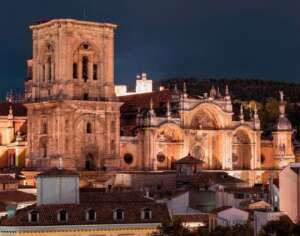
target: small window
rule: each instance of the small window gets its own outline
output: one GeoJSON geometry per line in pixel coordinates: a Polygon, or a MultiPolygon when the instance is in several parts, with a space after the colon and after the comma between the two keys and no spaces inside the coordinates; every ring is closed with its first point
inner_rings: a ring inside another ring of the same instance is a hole
{"type": "Polygon", "coordinates": [[[147,208],[143,209],[141,214],[141,218],[145,220],[150,220],[152,217],[152,213],[151,209],[147,208]]]}
{"type": "Polygon", "coordinates": [[[88,93],[84,93],[83,96],[83,100],[89,100],[89,98],[88,93]]]}
{"type": "Polygon", "coordinates": [[[161,152],[160,151],[157,155],[157,161],[161,163],[163,163],[166,159],[165,155],[161,152]]]}
{"type": "Polygon", "coordinates": [[[37,223],[39,220],[39,215],[37,211],[31,211],[28,215],[28,221],[32,223],[37,223]]]}
{"type": "Polygon", "coordinates": [[[85,82],[87,82],[88,78],[88,67],[89,61],[88,57],[84,56],[82,59],[82,77],[85,82]]]}
{"type": "Polygon", "coordinates": [[[51,69],[52,65],[52,61],[51,57],[48,57],[48,62],[47,60],[48,66],[48,81],[51,81],[52,75],[52,67],[51,69]]]}
{"type": "Polygon", "coordinates": [[[123,160],[124,158],[125,163],[129,165],[133,163],[133,155],[129,153],[127,153],[125,154],[123,160]]]}
{"type": "Polygon", "coordinates": [[[78,77],[78,68],[77,63],[73,63],[73,79],[77,79],[78,77]]]}
{"type": "Polygon", "coordinates": [[[58,213],[58,221],[61,222],[66,222],[67,220],[67,216],[68,218],[66,210],[60,210],[58,213]]]}
{"type": "Polygon", "coordinates": [[[42,146],[43,150],[43,157],[47,157],[47,144],[43,144],[43,148],[42,146]]]}
{"type": "Polygon", "coordinates": [[[114,211],[114,219],[118,221],[120,221],[124,220],[124,210],[122,209],[118,209],[114,211]]]}
{"type": "Polygon", "coordinates": [[[90,122],[87,122],[86,127],[86,133],[88,133],[88,134],[92,133],[92,126],[90,122]]]}
{"type": "Polygon", "coordinates": [[[94,64],[93,67],[93,80],[97,80],[98,67],[97,64],[94,64]]]}
{"type": "Polygon", "coordinates": [[[47,127],[47,123],[45,120],[42,124],[42,134],[47,134],[48,130],[47,127]]]}
{"type": "Polygon", "coordinates": [[[86,214],[86,220],[89,221],[95,221],[96,219],[96,211],[92,209],[91,209],[87,211],[86,214]]]}

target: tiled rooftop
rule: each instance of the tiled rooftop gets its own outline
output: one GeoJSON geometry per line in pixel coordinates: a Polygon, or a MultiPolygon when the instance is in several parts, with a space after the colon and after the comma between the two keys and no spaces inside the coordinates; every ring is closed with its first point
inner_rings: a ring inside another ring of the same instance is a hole
{"type": "Polygon", "coordinates": [[[1,221],[1,225],[8,226],[22,226],[37,225],[41,226],[58,225],[77,225],[98,224],[102,224],[147,223],[161,223],[169,218],[168,210],[165,204],[158,204],[151,200],[144,198],[136,193],[112,193],[106,194],[95,191],[81,190],[81,204],[63,204],[41,205],[40,206],[34,205],[28,207],[17,211],[16,216],[10,219],[5,218],[1,221]],[[33,223],[28,220],[28,213],[34,210],[39,214],[39,219],[38,223],[33,223]],[[114,209],[122,209],[124,212],[124,219],[119,221],[114,219],[113,215],[114,209]],[[141,218],[141,211],[146,208],[152,209],[152,217],[148,220],[141,218]],[[61,210],[65,210],[68,215],[68,220],[65,222],[58,221],[57,213],[61,210]],[[96,212],[96,221],[88,221],[86,218],[86,211],[92,209],[96,212]]]}

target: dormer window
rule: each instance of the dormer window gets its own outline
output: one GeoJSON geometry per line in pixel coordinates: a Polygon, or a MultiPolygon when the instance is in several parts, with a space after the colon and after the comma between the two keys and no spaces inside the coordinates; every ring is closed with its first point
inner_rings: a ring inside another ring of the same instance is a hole
{"type": "Polygon", "coordinates": [[[29,212],[28,217],[28,221],[31,223],[38,223],[39,219],[39,215],[37,211],[33,210],[34,211],[29,212]]]}
{"type": "Polygon", "coordinates": [[[86,220],[89,221],[96,221],[96,211],[92,209],[89,209],[86,213],[86,220]]]}
{"type": "Polygon", "coordinates": [[[58,213],[57,218],[58,216],[58,221],[61,222],[66,222],[68,220],[68,216],[66,210],[60,210],[58,213]]]}
{"type": "Polygon", "coordinates": [[[152,217],[152,213],[151,209],[147,208],[146,208],[142,210],[141,215],[141,219],[146,220],[150,220],[152,217]]]}
{"type": "Polygon", "coordinates": [[[124,219],[124,210],[122,209],[116,209],[114,212],[114,220],[119,221],[123,221],[124,219]]]}

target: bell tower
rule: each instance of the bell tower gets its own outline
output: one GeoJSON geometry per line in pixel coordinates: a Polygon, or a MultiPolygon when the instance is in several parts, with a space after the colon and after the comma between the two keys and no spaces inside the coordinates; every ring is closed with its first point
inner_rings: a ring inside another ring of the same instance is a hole
{"type": "Polygon", "coordinates": [[[290,162],[295,162],[295,157],[293,152],[292,141],[292,137],[293,131],[292,126],[289,120],[286,116],[285,109],[285,104],[283,91],[280,91],[279,115],[279,116],[275,129],[272,134],[273,138],[274,155],[275,165],[277,168],[282,169],[287,166],[290,162]]]}
{"type": "Polygon", "coordinates": [[[60,157],[63,162],[64,168],[94,170],[104,168],[117,168],[119,155],[119,116],[121,103],[117,101],[114,91],[114,31],[117,25],[67,19],[57,19],[30,26],[32,32],[33,48],[33,58],[28,61],[28,78],[25,85],[28,114],[28,136],[29,150],[27,163],[28,167],[42,169],[57,167],[60,157]]]}

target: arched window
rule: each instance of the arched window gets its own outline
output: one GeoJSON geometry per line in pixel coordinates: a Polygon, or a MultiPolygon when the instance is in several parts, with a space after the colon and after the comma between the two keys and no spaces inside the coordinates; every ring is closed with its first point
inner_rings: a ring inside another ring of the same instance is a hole
{"type": "Polygon", "coordinates": [[[88,133],[88,134],[92,133],[92,126],[90,122],[87,122],[86,127],[86,133],[88,133]]]}
{"type": "Polygon", "coordinates": [[[152,217],[152,213],[151,209],[147,208],[146,208],[142,210],[141,215],[141,219],[146,220],[150,220],[152,217]]]}
{"type": "Polygon", "coordinates": [[[48,78],[47,77],[48,81],[51,81],[52,75],[52,58],[50,57],[49,56],[47,60],[48,68],[48,72],[47,70],[48,78]]]}
{"type": "Polygon", "coordinates": [[[94,157],[93,159],[93,154],[89,153],[86,155],[85,165],[85,169],[88,170],[92,170],[93,168],[93,161],[94,157]]]}
{"type": "Polygon", "coordinates": [[[77,79],[78,77],[78,68],[77,63],[73,63],[73,79],[77,79]]]}
{"type": "Polygon", "coordinates": [[[95,221],[96,219],[96,211],[92,209],[89,209],[86,213],[86,220],[89,221],[95,221]]]}
{"type": "Polygon", "coordinates": [[[46,71],[45,66],[44,64],[42,67],[42,78],[44,82],[46,79],[46,74],[45,76],[46,71]]]}
{"type": "Polygon", "coordinates": [[[85,82],[88,80],[88,68],[89,60],[87,56],[84,56],[82,59],[82,77],[85,82]]]}
{"type": "Polygon", "coordinates": [[[97,80],[98,67],[97,64],[93,64],[93,80],[97,80]]]}
{"type": "Polygon", "coordinates": [[[122,209],[116,209],[114,212],[114,220],[120,221],[124,220],[124,210],[122,209]]]}
{"type": "Polygon", "coordinates": [[[42,148],[43,150],[42,149],[43,153],[43,157],[47,157],[47,144],[43,144],[42,148]]]}
{"type": "Polygon", "coordinates": [[[38,223],[39,219],[39,215],[37,211],[34,210],[28,213],[28,221],[31,223],[38,223]]]}
{"type": "Polygon", "coordinates": [[[67,210],[59,210],[57,217],[59,222],[66,222],[68,219],[68,215],[66,211],[67,210]]]}
{"type": "Polygon", "coordinates": [[[45,120],[42,124],[42,134],[47,134],[47,130],[48,132],[47,127],[47,123],[45,120]]]}

